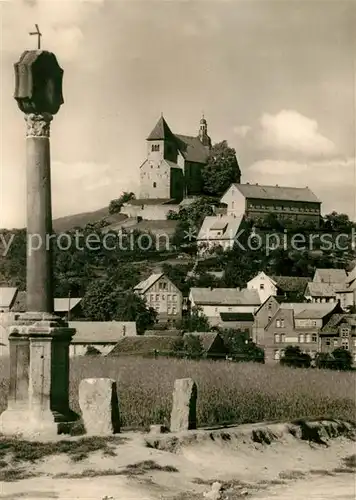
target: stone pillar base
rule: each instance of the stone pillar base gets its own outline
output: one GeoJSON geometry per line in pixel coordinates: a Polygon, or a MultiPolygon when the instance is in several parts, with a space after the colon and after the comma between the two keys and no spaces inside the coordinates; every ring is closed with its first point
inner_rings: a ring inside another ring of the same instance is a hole
{"type": "Polygon", "coordinates": [[[7,410],[0,415],[0,433],[8,435],[17,435],[32,437],[52,436],[59,434],[82,434],[84,428],[79,416],[69,408],[69,345],[75,330],[68,328],[67,324],[51,314],[35,313],[24,313],[10,329],[9,341],[10,345],[10,386],[7,410]]]}
{"type": "Polygon", "coordinates": [[[80,435],[85,433],[83,424],[80,418],[74,412],[70,411],[68,415],[58,414],[49,410],[37,413],[28,409],[19,410],[17,409],[6,409],[0,416],[0,434],[7,435],[36,438],[53,437],[61,434],[80,435]]]}

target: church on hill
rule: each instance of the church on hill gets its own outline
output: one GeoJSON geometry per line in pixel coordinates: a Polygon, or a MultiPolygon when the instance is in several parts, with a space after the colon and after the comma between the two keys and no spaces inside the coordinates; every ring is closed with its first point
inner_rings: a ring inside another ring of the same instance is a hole
{"type": "Polygon", "coordinates": [[[208,134],[207,120],[203,116],[200,122],[199,132],[197,136],[179,135],[173,133],[162,115],[146,140],[147,144],[147,157],[140,167],[140,200],[156,200],[157,204],[167,202],[178,203],[184,199],[202,194],[202,186],[201,169],[207,162],[211,146],[211,140],[208,134]]]}

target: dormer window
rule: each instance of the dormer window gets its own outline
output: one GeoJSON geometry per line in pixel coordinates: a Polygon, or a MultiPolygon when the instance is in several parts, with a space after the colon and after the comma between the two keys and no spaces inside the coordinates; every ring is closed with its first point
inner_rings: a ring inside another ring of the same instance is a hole
{"type": "Polygon", "coordinates": [[[157,185],[156,182],[153,182],[153,188],[156,188],[157,185]]]}

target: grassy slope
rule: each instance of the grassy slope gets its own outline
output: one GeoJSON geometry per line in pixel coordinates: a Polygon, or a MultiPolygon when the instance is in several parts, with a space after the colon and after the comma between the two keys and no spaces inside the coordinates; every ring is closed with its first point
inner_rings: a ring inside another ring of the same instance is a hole
{"type": "MultiPolygon", "coordinates": [[[[343,373],[312,369],[291,369],[285,367],[211,361],[192,361],[160,358],[156,360],[131,357],[115,359],[103,358],[84,357],[71,359],[71,377],[70,394],[72,408],[78,412],[78,386],[81,379],[93,377],[109,377],[118,381],[118,393],[120,404],[120,411],[124,426],[141,427],[159,423],[167,425],[170,416],[173,384],[175,379],[190,376],[196,381],[198,388],[198,425],[214,425],[218,423],[241,423],[280,420],[289,420],[306,417],[313,418],[337,418],[353,421],[355,416],[354,373],[343,373]]],[[[7,370],[3,362],[0,366],[0,412],[6,407],[7,381],[7,370]]]]}

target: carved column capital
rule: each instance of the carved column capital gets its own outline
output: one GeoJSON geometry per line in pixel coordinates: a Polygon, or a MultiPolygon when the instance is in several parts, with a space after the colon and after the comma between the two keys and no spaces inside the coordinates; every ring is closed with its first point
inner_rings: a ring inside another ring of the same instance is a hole
{"type": "Polygon", "coordinates": [[[26,137],[39,137],[50,138],[50,123],[54,117],[50,113],[46,113],[40,114],[31,113],[25,115],[25,119],[27,127],[26,128],[26,137]]]}

